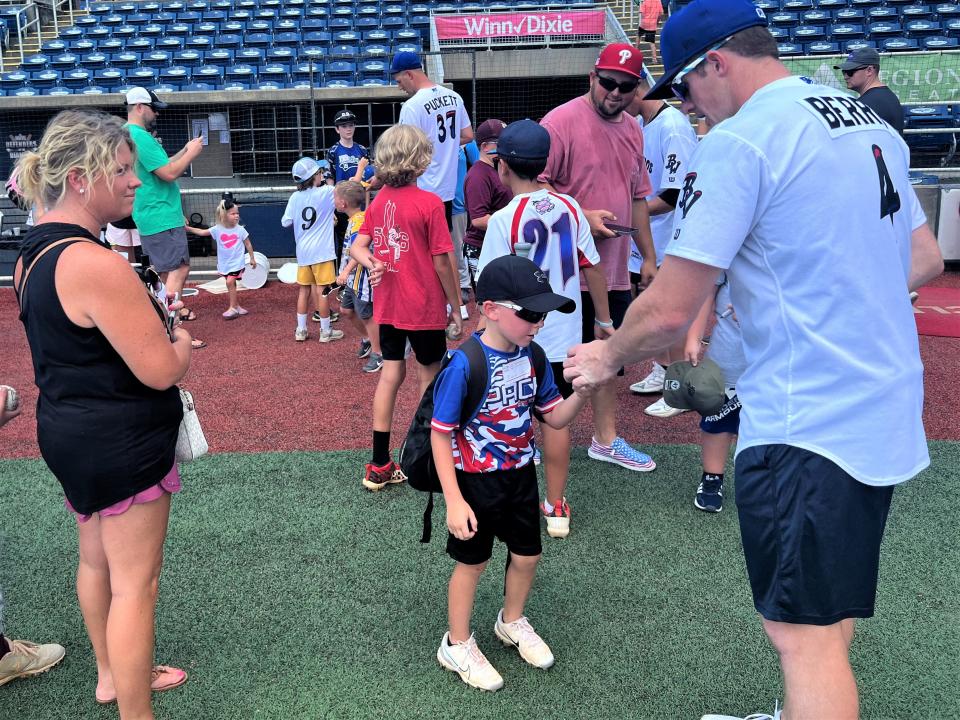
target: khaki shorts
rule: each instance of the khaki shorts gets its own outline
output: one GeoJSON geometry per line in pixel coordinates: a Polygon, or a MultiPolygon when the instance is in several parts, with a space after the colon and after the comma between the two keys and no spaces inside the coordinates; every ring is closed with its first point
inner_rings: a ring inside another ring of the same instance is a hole
{"type": "Polygon", "coordinates": [[[297,273],[297,284],[304,286],[317,285],[321,286],[334,284],[336,279],[335,262],[331,260],[306,266],[299,266],[297,273]]]}

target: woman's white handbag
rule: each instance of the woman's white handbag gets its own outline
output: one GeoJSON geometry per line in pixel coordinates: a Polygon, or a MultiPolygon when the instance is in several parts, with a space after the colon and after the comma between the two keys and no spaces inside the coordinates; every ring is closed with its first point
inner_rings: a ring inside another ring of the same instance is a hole
{"type": "Polygon", "coordinates": [[[189,462],[208,453],[208,446],[196,411],[193,397],[191,393],[181,387],[179,391],[183,407],[183,417],[180,425],[176,448],[176,461],[183,463],[189,462]]]}

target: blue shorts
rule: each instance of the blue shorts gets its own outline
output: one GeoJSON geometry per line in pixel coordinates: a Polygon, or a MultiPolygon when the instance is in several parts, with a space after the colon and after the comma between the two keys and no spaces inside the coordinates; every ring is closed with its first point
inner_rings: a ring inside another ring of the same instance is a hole
{"type": "Polygon", "coordinates": [[[868,618],[874,613],[880,549],[894,486],[878,487],[860,483],[831,461],[808,450],[786,445],[765,445],[746,448],[736,458],[736,499],[746,564],[756,609],[766,620],[811,625],[830,625],[847,618],[868,618]]]}
{"type": "Polygon", "coordinates": [[[361,319],[365,321],[371,318],[373,313],[373,307],[372,302],[361,300],[357,297],[352,287],[345,287],[342,291],[340,298],[340,306],[342,310],[354,310],[361,319]]]}
{"type": "Polygon", "coordinates": [[[700,429],[705,432],[711,434],[721,434],[725,433],[738,434],[741,404],[737,396],[735,395],[725,402],[717,412],[711,415],[702,417],[700,424],[700,429]]]}

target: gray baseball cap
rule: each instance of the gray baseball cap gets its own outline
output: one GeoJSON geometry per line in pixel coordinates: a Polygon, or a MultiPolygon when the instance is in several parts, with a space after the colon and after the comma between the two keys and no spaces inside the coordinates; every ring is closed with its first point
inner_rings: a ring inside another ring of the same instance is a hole
{"type": "Polygon", "coordinates": [[[663,389],[663,400],[669,406],[680,409],[697,410],[703,417],[716,413],[727,400],[723,374],[719,366],[708,358],[704,358],[695,366],[688,361],[671,363],[666,372],[663,389]]]}
{"type": "Polygon", "coordinates": [[[880,55],[876,49],[868,47],[862,47],[851,52],[842,64],[833,66],[834,69],[845,71],[855,70],[863,67],[880,65],[880,55]]]}

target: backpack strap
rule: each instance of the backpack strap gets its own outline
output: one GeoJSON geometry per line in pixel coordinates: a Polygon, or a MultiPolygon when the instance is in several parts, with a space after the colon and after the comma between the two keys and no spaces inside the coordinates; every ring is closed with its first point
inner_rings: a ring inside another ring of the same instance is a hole
{"type": "Polygon", "coordinates": [[[469,374],[467,386],[467,395],[463,402],[460,423],[460,429],[476,417],[487,395],[489,379],[489,372],[487,359],[481,343],[476,336],[472,336],[459,346],[459,350],[463,351],[467,358],[469,367],[469,374]]]}
{"type": "Polygon", "coordinates": [[[538,388],[541,387],[545,380],[546,368],[548,362],[544,349],[534,341],[530,343],[530,347],[538,388]]]}

